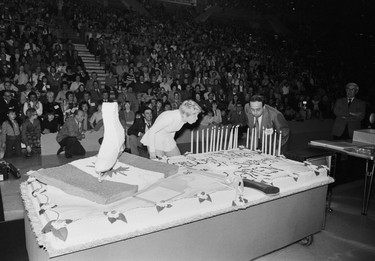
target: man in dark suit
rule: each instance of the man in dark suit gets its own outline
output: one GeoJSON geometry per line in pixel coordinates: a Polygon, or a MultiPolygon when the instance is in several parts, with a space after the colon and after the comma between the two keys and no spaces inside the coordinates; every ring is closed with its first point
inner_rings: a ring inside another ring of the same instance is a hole
{"type": "Polygon", "coordinates": [[[247,115],[248,125],[251,130],[256,130],[258,139],[258,149],[261,144],[261,138],[263,133],[263,129],[269,129],[271,128],[279,132],[280,130],[282,133],[281,144],[283,150],[289,138],[290,130],[288,124],[281,112],[270,106],[264,103],[264,97],[260,95],[253,95],[250,100],[250,110],[246,112],[247,115]]]}
{"type": "Polygon", "coordinates": [[[8,119],[7,112],[11,109],[15,111],[17,116],[19,112],[19,109],[17,101],[14,99],[13,98],[10,90],[3,90],[1,94],[2,94],[2,97],[0,99],[0,125],[6,120],[8,119]]]}
{"type": "Polygon", "coordinates": [[[354,130],[361,129],[361,122],[365,116],[366,105],[364,101],[356,98],[355,97],[359,90],[359,86],[354,83],[349,83],[345,86],[346,92],[346,97],[338,98],[334,106],[334,113],[336,117],[333,128],[332,133],[335,139],[349,139],[353,137],[354,130]]]}
{"type": "Polygon", "coordinates": [[[140,141],[145,133],[151,128],[153,122],[152,121],[153,117],[152,116],[152,109],[148,107],[147,106],[144,110],[141,118],[135,120],[134,124],[128,129],[129,141],[130,149],[131,153],[135,155],[139,155],[139,151],[138,147],[143,147],[143,145],[140,141]]]}
{"type": "Polygon", "coordinates": [[[65,157],[70,158],[74,155],[84,155],[86,151],[84,149],[79,141],[85,138],[82,128],[82,122],[84,118],[84,112],[81,110],[76,110],[73,116],[69,117],[66,121],[63,126],[58,133],[56,137],[57,142],[59,143],[60,147],[57,153],[58,154],[65,150],[65,157]]]}

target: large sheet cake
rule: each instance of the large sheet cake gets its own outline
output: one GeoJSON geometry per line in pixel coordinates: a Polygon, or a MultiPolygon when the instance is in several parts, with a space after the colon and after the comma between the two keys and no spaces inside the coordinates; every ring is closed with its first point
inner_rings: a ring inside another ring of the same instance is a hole
{"type": "MultiPolygon", "coordinates": [[[[142,169],[142,163],[135,166],[120,161],[115,165],[113,174],[107,176],[104,182],[94,185],[96,190],[101,190],[101,185],[106,182],[116,186],[137,186],[137,192],[101,205],[93,198],[76,194],[47,180],[39,180],[40,175],[39,171],[29,173],[29,180],[21,184],[21,192],[32,228],[39,244],[43,246],[51,257],[106,244],[206,218],[228,212],[245,208],[294,193],[330,183],[332,179],[328,176],[326,167],[296,162],[277,157],[262,155],[256,152],[240,149],[227,151],[174,157],[156,162],[148,161],[146,169],[142,169]],[[270,196],[254,189],[246,188],[239,193],[238,187],[228,181],[228,177],[235,175],[280,187],[280,194],[270,196]],[[173,170],[178,167],[178,172],[172,176],[173,170]],[[163,165],[167,173],[162,173],[163,165]]],[[[76,169],[95,179],[96,175],[92,167],[95,157],[91,157],[73,162],[61,167],[71,171],[76,169]]],[[[138,159],[131,156],[133,161],[138,159]]]]}

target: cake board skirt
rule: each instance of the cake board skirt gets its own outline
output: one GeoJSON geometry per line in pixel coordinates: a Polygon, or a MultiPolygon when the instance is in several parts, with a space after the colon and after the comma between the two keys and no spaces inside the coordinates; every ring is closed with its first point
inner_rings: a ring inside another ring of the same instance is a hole
{"type": "Polygon", "coordinates": [[[41,261],[50,260],[63,261],[108,260],[245,260],[253,259],[271,252],[293,243],[322,230],[325,222],[327,185],[322,185],[314,188],[272,200],[243,209],[227,213],[144,235],[84,250],[50,258],[45,250],[38,245],[30,224],[29,218],[25,214],[26,245],[30,261],[41,261]]]}

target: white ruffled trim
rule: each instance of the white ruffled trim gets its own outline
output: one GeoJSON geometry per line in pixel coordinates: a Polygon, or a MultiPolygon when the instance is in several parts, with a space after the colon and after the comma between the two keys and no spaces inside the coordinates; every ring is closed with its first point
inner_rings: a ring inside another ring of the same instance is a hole
{"type": "MultiPolygon", "coordinates": [[[[57,249],[52,246],[47,239],[45,234],[41,232],[43,228],[39,215],[35,209],[29,195],[26,182],[21,184],[21,192],[28,215],[31,221],[31,226],[36,237],[38,243],[46,249],[50,257],[66,254],[91,248],[124,240],[166,229],[173,227],[190,223],[204,219],[239,210],[248,208],[265,202],[270,201],[270,197],[263,197],[258,200],[253,200],[243,205],[232,206],[232,201],[228,199],[228,207],[217,210],[213,210],[205,213],[186,218],[155,226],[151,226],[147,228],[124,234],[120,234],[101,239],[94,240],[90,242],[79,244],[62,249],[57,249]]],[[[306,187],[274,195],[271,200],[275,200],[281,198],[297,193],[332,183],[334,179],[330,178],[312,184],[306,187]]],[[[190,200],[193,198],[186,198],[181,200],[190,200]]],[[[108,218],[104,214],[102,218],[108,218]]],[[[123,214],[127,212],[132,210],[130,209],[123,214]]],[[[146,208],[152,208],[151,206],[146,208]]]]}
{"type": "Polygon", "coordinates": [[[28,182],[26,181],[20,184],[21,197],[22,197],[27,215],[30,221],[30,225],[35,235],[37,241],[39,245],[45,247],[46,249],[48,245],[50,249],[50,245],[48,242],[44,233],[42,233],[43,225],[41,221],[40,216],[36,209],[34,207],[32,200],[32,195],[30,199],[30,197],[28,189],[28,182]]]}

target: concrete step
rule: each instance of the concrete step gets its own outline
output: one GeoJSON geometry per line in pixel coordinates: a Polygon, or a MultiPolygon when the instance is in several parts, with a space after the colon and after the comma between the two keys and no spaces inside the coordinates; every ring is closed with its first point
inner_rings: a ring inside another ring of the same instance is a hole
{"type": "Polygon", "coordinates": [[[84,54],[82,55],[81,53],[81,55],[78,53],[79,56],[81,56],[82,59],[91,60],[95,59],[95,56],[92,54],[84,54]]]}
{"type": "Polygon", "coordinates": [[[76,51],[86,53],[84,52],[89,52],[89,50],[87,48],[83,49],[75,47],[75,49],[76,51]]]}
{"type": "Polygon", "coordinates": [[[92,56],[94,55],[90,53],[89,50],[77,50],[78,52],[78,54],[83,55],[92,55],[92,56]]]}
{"type": "Polygon", "coordinates": [[[86,68],[94,70],[94,69],[97,70],[99,69],[104,70],[104,66],[100,65],[98,64],[100,63],[94,64],[96,65],[92,64],[89,64],[85,63],[85,66],[86,68]]]}
{"type": "Polygon", "coordinates": [[[87,48],[85,44],[74,44],[75,47],[78,47],[87,48]]]}

